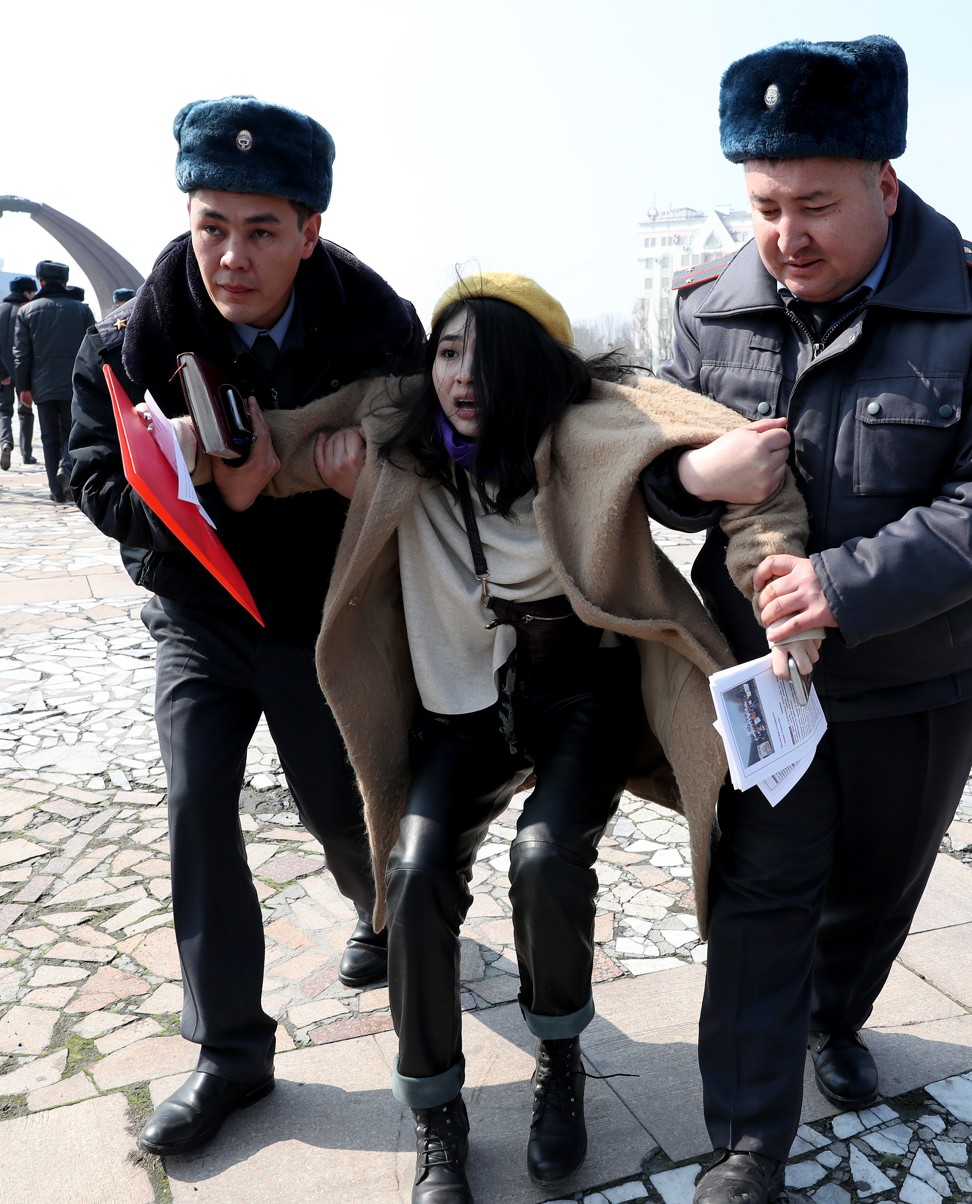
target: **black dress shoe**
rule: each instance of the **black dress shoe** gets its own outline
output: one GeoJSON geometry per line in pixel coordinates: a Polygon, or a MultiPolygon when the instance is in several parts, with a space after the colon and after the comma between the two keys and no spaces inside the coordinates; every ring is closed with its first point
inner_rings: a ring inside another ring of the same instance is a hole
{"type": "Polygon", "coordinates": [[[474,1204],[464,1168],[468,1152],[469,1121],[465,1105],[461,1094],[445,1104],[429,1109],[412,1109],[415,1119],[417,1152],[415,1181],[412,1192],[412,1204],[474,1204]]]}
{"type": "Polygon", "coordinates": [[[357,988],[385,980],[387,976],[387,928],[377,934],[368,922],[360,920],[348,941],[339,966],[338,975],[340,982],[348,987],[357,988]]]}
{"type": "Polygon", "coordinates": [[[143,1150],[158,1155],[180,1154],[195,1149],[215,1136],[226,1117],[233,1111],[253,1104],[271,1092],[275,1085],[273,1072],[257,1082],[237,1083],[207,1072],[197,1071],[156,1109],[139,1134],[138,1143],[143,1150]]]}
{"type": "Polygon", "coordinates": [[[587,1150],[587,1136],[584,1112],[584,1098],[586,1073],[582,1064],[579,1037],[559,1040],[541,1040],[537,1042],[533,1110],[527,1152],[528,1171],[533,1180],[540,1183],[555,1182],[576,1170],[584,1160],[587,1150]]]}
{"type": "Polygon", "coordinates": [[[69,503],[73,504],[74,500],[73,492],[70,485],[70,477],[66,470],[60,469],[56,475],[57,482],[63,495],[63,500],[69,503]]]}
{"type": "Polygon", "coordinates": [[[757,1153],[725,1150],[719,1160],[699,1177],[693,1197],[693,1204],[767,1204],[778,1199],[784,1185],[784,1164],[757,1153]]]}
{"type": "Polygon", "coordinates": [[[23,457],[23,465],[33,465],[38,463],[38,460],[32,455],[29,454],[23,457]]]}
{"type": "Polygon", "coordinates": [[[878,1096],[878,1072],[872,1055],[858,1033],[832,1033],[819,1032],[810,1034],[809,1049],[814,1066],[816,1083],[820,1091],[829,1101],[849,1110],[864,1108],[874,1103],[878,1096]]]}

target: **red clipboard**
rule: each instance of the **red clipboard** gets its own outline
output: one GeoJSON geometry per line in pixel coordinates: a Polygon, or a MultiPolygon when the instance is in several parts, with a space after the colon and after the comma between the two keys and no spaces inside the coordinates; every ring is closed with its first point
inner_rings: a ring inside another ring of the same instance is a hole
{"type": "Polygon", "coordinates": [[[105,364],[104,369],[116,421],[125,476],[135,492],[199,561],[261,625],[265,625],[246,582],[216,534],[193,504],[178,497],[177,476],[132,403],[110,365],[105,364]]]}

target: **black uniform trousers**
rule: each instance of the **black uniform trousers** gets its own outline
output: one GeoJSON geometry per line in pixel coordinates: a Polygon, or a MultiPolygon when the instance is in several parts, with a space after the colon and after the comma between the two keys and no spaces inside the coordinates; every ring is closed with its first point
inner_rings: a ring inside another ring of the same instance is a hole
{"type": "Polygon", "coordinates": [[[322,843],[328,866],[341,892],[355,903],[359,918],[370,920],[374,902],[374,886],[362,808],[337,727],[318,684],[313,647],[276,641],[262,632],[246,633],[199,609],[157,597],[146,603],[141,616],[157,644],[156,721],[167,780],[173,917],[184,983],[181,1035],[201,1046],[198,1068],[238,1082],[260,1078],[272,1068],[276,1023],[261,1007],[265,951],[261,910],[247,862],[238,809],[248,746],[263,713],[302,823],[322,843]]]}
{"type": "Polygon", "coordinates": [[[476,856],[491,822],[504,811],[532,768],[536,785],[524,804],[510,852],[510,897],[520,981],[519,1003],[529,1029],[537,1038],[554,1039],[578,1035],[593,1017],[592,981],[597,846],[628,779],[637,731],[643,721],[637,652],[629,642],[620,646],[559,657],[555,666],[530,672],[519,682],[512,706],[519,753],[513,753],[501,732],[497,706],[467,715],[439,716],[420,709],[413,731],[412,777],[399,836],[387,868],[390,1007],[400,1046],[392,1081],[396,1099],[413,1108],[433,1107],[454,1098],[463,1084],[460,991],[460,929],[472,900],[469,885],[476,856]]]}
{"type": "Polygon", "coordinates": [[[34,401],[40,427],[44,461],[50,492],[56,499],[63,500],[63,490],[57,478],[60,471],[70,475],[71,465],[68,450],[68,445],[71,428],[71,399],[34,401]]]}
{"type": "Polygon", "coordinates": [[[785,1161],[799,1123],[808,1032],[854,1033],[863,1026],[905,940],[944,835],[954,815],[972,764],[972,700],[927,712],[830,724],[805,776],[774,809],[756,788],[740,794],[726,784],[719,801],[720,840],[712,864],[707,978],[700,1023],[699,1053],[707,1128],[714,1147],[754,1151],[785,1161]]]}

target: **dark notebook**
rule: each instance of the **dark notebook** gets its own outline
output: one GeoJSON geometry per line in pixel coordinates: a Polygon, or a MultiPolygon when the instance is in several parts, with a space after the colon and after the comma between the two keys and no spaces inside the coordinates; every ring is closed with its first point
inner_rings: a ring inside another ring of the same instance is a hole
{"type": "Polygon", "coordinates": [[[179,376],[189,412],[193,420],[201,446],[206,453],[240,464],[248,457],[254,439],[245,401],[239,390],[218,367],[194,353],[179,353],[177,357],[178,367],[175,375],[179,376]]]}

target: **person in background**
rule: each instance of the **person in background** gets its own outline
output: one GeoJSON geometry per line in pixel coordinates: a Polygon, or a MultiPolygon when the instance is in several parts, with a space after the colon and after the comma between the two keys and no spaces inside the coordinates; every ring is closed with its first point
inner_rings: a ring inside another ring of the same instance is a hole
{"type": "Polygon", "coordinates": [[[343,984],[358,987],[385,978],[386,936],[371,926],[375,892],[361,806],[332,715],[317,685],[313,651],[332,562],[347,507],[338,491],[280,502],[257,496],[278,467],[261,409],[291,410],[363,376],[410,370],[425,340],[412,308],[382,278],[344,249],[318,236],[331,191],[334,144],[327,130],[310,116],[245,95],[188,103],[175,118],[177,184],[188,197],[189,232],[167,246],[142,288],[89,332],[77,360],[71,449],[76,503],[101,531],[117,540],[132,579],[153,593],[141,615],[157,645],[156,719],[167,780],[174,927],[184,979],[183,1036],[200,1046],[196,1072],[155,1110],[138,1137],[142,1149],[157,1154],[182,1153],[211,1139],[231,1110],[246,1106],[274,1089],[275,1021],[261,1007],[265,949],[260,903],[248,868],[239,812],[247,749],[261,715],[265,717],[301,821],[321,843],[337,887],[353,903],[359,917],[337,971],[343,984]],[[110,364],[134,404],[148,391],[170,416],[186,412],[175,357],[196,351],[246,395],[256,442],[244,464],[216,463],[214,479],[200,497],[253,594],[266,625],[262,628],[186,550],[134,493],[125,478],[103,367],[110,364]]]}
{"type": "Polygon", "coordinates": [[[135,290],[127,287],[122,287],[114,289],[112,295],[113,301],[112,312],[130,300],[135,297],[135,290]]]}
{"type": "Polygon", "coordinates": [[[69,483],[70,467],[68,448],[71,418],[72,374],[75,359],[87,329],[94,324],[93,314],[86,304],[72,296],[67,285],[69,269],[66,264],[43,259],[35,269],[41,286],[35,298],[19,308],[14,325],[14,380],[21,404],[29,408],[36,405],[51,501],[68,504],[73,501],[69,483]]]}
{"type": "MultiPolygon", "coordinates": [[[[721,78],[721,150],[744,169],[755,237],[719,269],[696,268],[678,290],[672,359],[658,370],[663,378],[714,398],[749,419],[787,417],[792,467],[811,516],[808,555],[771,556],[757,570],[758,610],[772,640],[828,629],[814,677],[829,725],[808,772],[774,809],[757,791],[723,790],[718,809],[721,838],[713,862],[709,949],[699,1045],[706,1123],[718,1157],[696,1186],[695,1204],[775,1200],[799,1120],[807,1046],[819,1090],[841,1109],[866,1108],[879,1096],[878,1068],[860,1033],[905,938],[972,764],[972,306],[970,248],[954,225],[899,181],[891,161],[905,150],[908,82],[905,54],[893,39],[875,35],[851,42],[786,42],[741,58],[721,78]]],[[[762,638],[759,624],[737,604],[723,565],[724,539],[713,529],[695,564],[693,577],[738,656],[750,657],[762,638]]]]}
{"type": "Polygon", "coordinates": [[[6,472],[10,468],[13,439],[12,423],[15,398],[18,420],[19,449],[23,465],[29,465],[37,462],[32,453],[33,419],[32,409],[20,401],[14,384],[13,353],[13,341],[16,315],[20,307],[36,295],[37,283],[33,277],[22,276],[11,279],[9,292],[0,303],[0,469],[6,472]]]}

